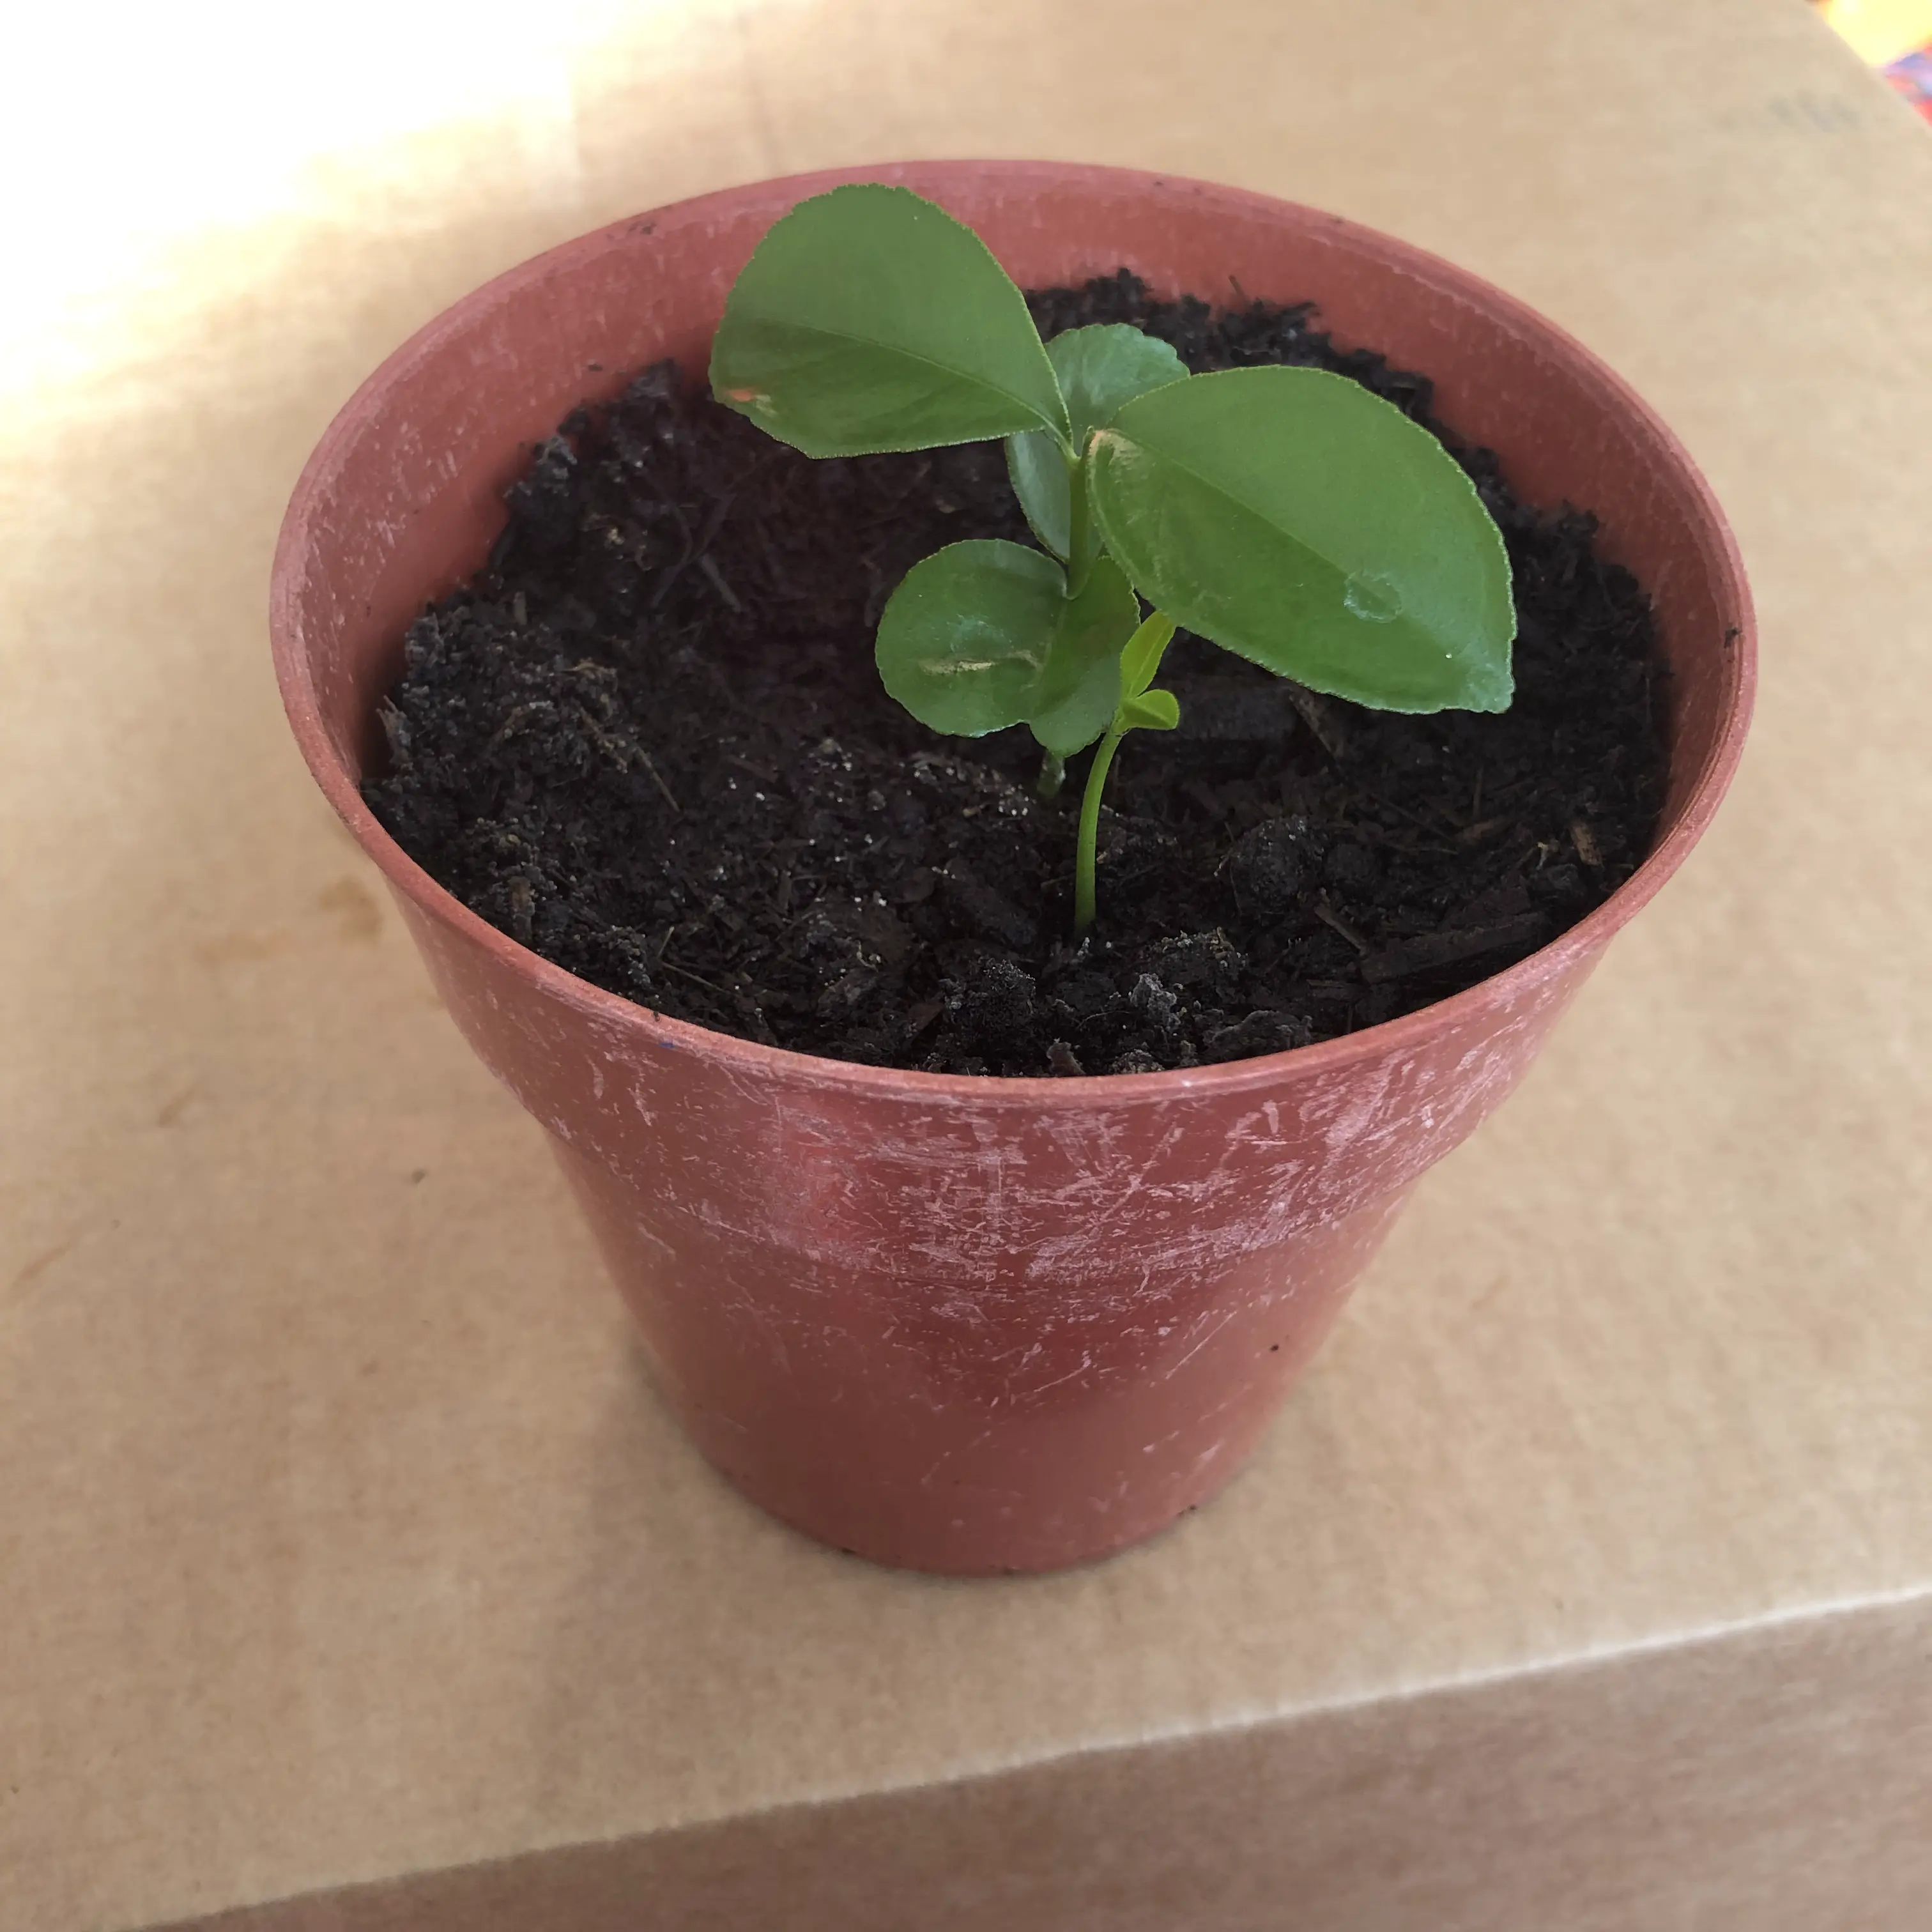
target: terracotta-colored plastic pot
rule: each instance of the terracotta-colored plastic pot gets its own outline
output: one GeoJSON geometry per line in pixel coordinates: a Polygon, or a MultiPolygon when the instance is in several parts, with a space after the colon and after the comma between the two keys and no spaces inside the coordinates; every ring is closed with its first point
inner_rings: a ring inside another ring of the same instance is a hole
{"type": "Polygon", "coordinates": [[[449,1012],[487,1064],[545,1127],[642,1330],[662,1390],[706,1457],[770,1512],[830,1543],[886,1562],[957,1574],[1044,1570],[1097,1556],[1147,1536],[1215,1492],[1243,1461],[1424,1170],[1462,1140],[1511,1089],[1612,935],[1676,869],[1711,818],[1741,754],[1753,683],[1752,615],[1736,550],[1718,508],[1683,448],[1635,394],[1580,346],[1508,296],[1436,258],[1327,214],[1223,188],[1107,169],[1016,163],[932,163],[794,178],[720,193],[620,224],[526,262],[458,303],[388,360],[338,417],[305,470],[283,528],[272,595],[275,660],[292,728],[321,788],[388,881],[449,1012]],[[631,370],[668,354],[700,373],[728,289],[767,226],[802,197],[848,178],[903,182],[972,224],[1022,285],[1063,284],[1127,265],[1159,292],[1316,299],[1339,340],[1372,346],[1434,378],[1443,418],[1497,450],[1525,500],[1597,511],[1606,548],[1651,590],[1670,667],[1671,782],[1658,849],[1605,906],[1528,959],[1432,1007],[1334,1042],[1214,1068],[1126,1077],[1001,1080],[867,1069],[771,1049],[662,1018],[550,965],[470,913],[403,854],[358,795],[405,628],[424,603],[481,565],[504,518],[500,494],[540,439],[580,399],[614,394],[631,370]]]}

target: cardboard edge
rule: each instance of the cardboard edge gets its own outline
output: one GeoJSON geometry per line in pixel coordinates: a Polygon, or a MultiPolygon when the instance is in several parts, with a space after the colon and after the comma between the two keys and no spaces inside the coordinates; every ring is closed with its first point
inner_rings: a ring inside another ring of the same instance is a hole
{"type": "Polygon", "coordinates": [[[1920,1829],[1932,1787],[1932,1592],[1740,1625],[1707,1636],[1184,1737],[1093,1750],[955,1781],[810,1804],[298,1898],[174,1923],[155,1932],[704,1932],[782,1923],[791,1932],[1039,1932],[1276,1928],[1288,1922],[1372,1932],[1546,1932],[1691,1922],[1750,1924],[1755,1932],[1810,1932],[1818,1925],[1932,1923],[1932,1843],[1920,1829]]]}

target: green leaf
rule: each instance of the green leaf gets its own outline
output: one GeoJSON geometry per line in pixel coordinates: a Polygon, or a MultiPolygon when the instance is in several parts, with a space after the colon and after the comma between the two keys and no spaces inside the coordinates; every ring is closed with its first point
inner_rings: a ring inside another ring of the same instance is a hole
{"type": "Polygon", "coordinates": [[[1110,723],[1118,699],[1120,653],[1140,621],[1140,604],[1126,578],[1111,558],[1096,557],[1081,592],[1067,603],[1060,617],[1035,704],[1027,719],[1041,746],[1061,759],[1069,758],[1100,737],[1110,723]]]}
{"type": "Polygon", "coordinates": [[[859,183],[802,202],[769,230],[732,290],[712,346],[710,373],[714,394],[776,437],[814,458],[917,449],[988,439],[1038,428],[1064,440],[1071,428],[1052,369],[1020,292],[976,235],[938,207],[903,188],[859,183]]]}
{"type": "Polygon", "coordinates": [[[1161,659],[1177,628],[1174,620],[1156,610],[1141,625],[1122,651],[1120,662],[1119,694],[1122,704],[1145,692],[1157,671],[1161,659]]]}
{"type": "Polygon", "coordinates": [[[1169,730],[1177,728],[1180,716],[1178,703],[1172,692],[1162,689],[1150,689],[1124,702],[1120,707],[1120,719],[1123,727],[1169,730]]]}
{"type": "Polygon", "coordinates": [[[1066,605],[1064,572],[1055,561],[1025,546],[998,540],[974,540],[949,545],[916,564],[895,590],[881,616],[874,650],[879,672],[889,694],[922,722],[943,733],[974,737],[1025,721],[1033,707],[1057,626],[1066,605]]]}
{"type": "Polygon", "coordinates": [[[1509,568],[1502,538],[1467,477],[1434,436],[1350,380],[1312,369],[1268,367],[1196,375],[1130,401],[1096,437],[1091,454],[1093,505],[1108,547],[1140,593],[1189,628],[1308,687],[1380,708],[1408,712],[1506,710],[1514,692],[1510,654],[1515,629],[1509,568]]]}
{"type": "MultiPolygon", "coordinates": [[[[1061,333],[1046,346],[1071,418],[1072,452],[1084,452],[1088,438],[1135,396],[1186,376],[1186,367],[1171,346],[1127,324],[1088,326],[1061,333]]],[[[1044,431],[1030,430],[1008,437],[1006,447],[1010,477],[1029,524],[1043,545],[1064,559],[1069,557],[1070,543],[1069,461],[1060,442],[1044,431]]],[[[1100,550],[1099,533],[1089,526],[1089,556],[1100,550]]]]}
{"type": "Polygon", "coordinates": [[[1117,699],[1118,655],[1138,620],[1138,604],[1121,573],[1106,560],[1097,563],[1079,598],[1068,600],[1062,567],[1040,551],[1001,540],[974,540],[950,545],[915,566],[894,592],[880,620],[874,655],[887,693],[924,724],[951,735],[979,736],[1016,724],[1030,723],[1044,747],[1064,758],[1094,740],[1107,726],[1117,699]]]}

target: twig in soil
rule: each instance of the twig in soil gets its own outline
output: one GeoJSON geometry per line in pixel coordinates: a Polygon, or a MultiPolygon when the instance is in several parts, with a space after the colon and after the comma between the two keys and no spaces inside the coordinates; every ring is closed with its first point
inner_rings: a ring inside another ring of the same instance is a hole
{"type": "Polygon", "coordinates": [[[1290,702],[1322,747],[1337,764],[1343,761],[1347,751],[1347,740],[1336,714],[1324,698],[1292,681],[1284,680],[1290,702]]]}
{"type": "Polygon", "coordinates": [[[1454,845],[1463,850],[1479,845],[1498,832],[1507,829],[1514,820],[1507,814],[1472,822],[1455,835],[1454,845]]]}
{"type": "Polygon", "coordinates": [[[1316,917],[1349,944],[1359,954],[1366,956],[1372,950],[1370,942],[1347,922],[1334,911],[1324,898],[1317,898],[1312,909],[1316,917]]]}
{"type": "Polygon", "coordinates": [[[727,604],[735,613],[742,614],[744,608],[724,578],[715,560],[706,553],[697,559],[698,567],[709,579],[727,604]]]}
{"type": "MultiPolygon", "coordinates": [[[[740,494],[752,478],[778,460],[783,452],[776,446],[766,449],[748,464],[729,484],[724,493],[728,501],[740,494]]],[[[798,473],[788,469],[781,478],[781,492],[788,494],[798,473]]]]}
{"type": "Polygon", "coordinates": [[[1537,944],[1548,936],[1549,922],[1544,913],[1531,912],[1484,927],[1454,930],[1424,935],[1400,943],[1363,962],[1360,970],[1364,980],[1374,986],[1463,962],[1493,951],[1537,944]]]}
{"type": "Polygon", "coordinates": [[[1503,876],[1522,871],[1535,860],[1534,869],[1538,872],[1558,848],[1556,842],[1546,839],[1539,839],[1533,842],[1504,867],[1503,876]]]}
{"type": "Polygon", "coordinates": [[[681,814],[681,809],[676,800],[650,756],[640,747],[636,748],[636,754],[652,779],[675,814],[681,814]]]}
{"type": "Polygon", "coordinates": [[[728,492],[718,500],[700,534],[694,539],[681,506],[665,491],[652,472],[652,481],[676,519],[686,546],[685,554],[658,578],[652,593],[651,609],[660,609],[682,573],[694,560],[701,562],[721,528],[732,503],[734,493],[728,492]]]}
{"type": "Polygon", "coordinates": [[[729,1000],[731,996],[724,989],[708,980],[660,957],[657,963],[661,970],[668,972],[707,989],[722,999],[729,1000]]]}
{"type": "Polygon", "coordinates": [[[929,1029],[944,1014],[945,1009],[944,1000],[933,999],[922,1001],[912,1007],[906,1015],[904,1036],[908,1045],[916,1040],[929,1029]]]}
{"type": "Polygon", "coordinates": [[[658,500],[671,512],[686,548],[686,561],[694,547],[689,524],[682,507],[664,484],[654,464],[646,462],[640,465],[641,472],[656,494],[658,500]]]}
{"type": "Polygon", "coordinates": [[[1359,778],[1355,782],[1363,796],[1372,802],[1390,812],[1435,838],[1441,838],[1444,824],[1454,830],[1453,820],[1439,810],[1433,812],[1434,822],[1359,778]]]}
{"type": "Polygon", "coordinates": [[[523,704],[514,707],[494,734],[485,747],[485,756],[492,755],[520,730],[529,718],[538,708],[535,704],[523,704]]]}
{"type": "Polygon", "coordinates": [[[1307,998],[1318,1003],[1331,1004],[1352,1004],[1360,998],[1361,990],[1359,986],[1348,982],[1328,980],[1310,980],[1304,982],[1301,989],[1307,998]]]}

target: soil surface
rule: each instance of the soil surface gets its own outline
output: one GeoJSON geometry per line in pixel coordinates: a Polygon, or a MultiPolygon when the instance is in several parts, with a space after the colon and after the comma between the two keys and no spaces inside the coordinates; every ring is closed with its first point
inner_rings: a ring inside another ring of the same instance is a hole
{"type": "Polygon", "coordinates": [[[902,574],[932,550],[969,536],[1030,541],[997,446],[817,463],[776,443],[664,364],[644,372],[608,410],[572,415],[508,494],[510,520],[484,571],[411,628],[404,676],[382,710],[391,760],[364,788],[378,818],[428,872],[494,925],[577,975],[670,1016],[745,1037],[850,1061],[1004,1076],[1144,1072],[1268,1053],[1373,1024],[1467,987],[1538,948],[1604,900],[1648,850],[1666,776],[1648,602],[1631,577],[1594,556],[1590,518],[1520,506],[1487,451],[1460,448],[1430,416],[1428,380],[1331,346],[1306,306],[1214,312],[1200,302],[1154,302],[1127,274],[1029,297],[1045,335],[1091,321],[1130,321],[1170,340],[1195,370],[1276,362],[1320,364],[1360,380],[1441,435],[1473,478],[1508,542],[1519,617],[1514,705],[1506,714],[1396,717],[1302,692],[1183,632],[1162,668],[1182,706],[1178,732],[1132,734],[1117,758],[1101,826],[1098,924],[1084,946],[1071,944],[1072,872],[1084,754],[1053,801],[1035,794],[1040,752],[1023,728],[976,741],[936,737],[885,696],[872,660],[874,624],[902,574]]]}

